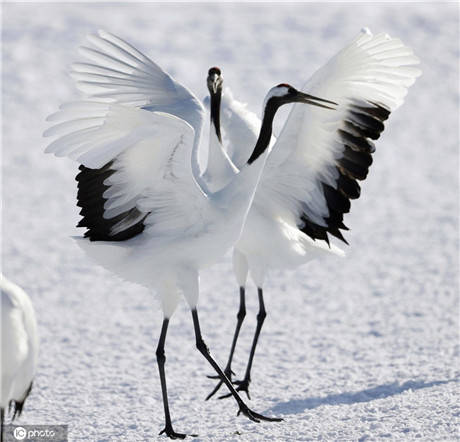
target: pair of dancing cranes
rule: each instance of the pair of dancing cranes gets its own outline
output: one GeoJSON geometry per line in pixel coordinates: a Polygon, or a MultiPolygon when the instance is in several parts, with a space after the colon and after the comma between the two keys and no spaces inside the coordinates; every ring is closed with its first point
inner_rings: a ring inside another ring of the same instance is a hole
{"type": "Polygon", "coordinates": [[[174,431],[170,415],[166,383],[164,346],[169,323],[182,292],[191,310],[197,347],[215,370],[219,382],[207,398],[211,398],[224,383],[238,404],[239,411],[255,422],[280,420],[251,411],[238,393],[244,391],[249,395],[251,369],[259,335],[266,315],[263,294],[264,277],[272,268],[293,268],[326,253],[343,254],[328,238],[332,235],[345,242],[343,216],[350,208],[350,200],[360,196],[359,180],[366,178],[374,150],[373,140],[379,138],[389,114],[403,103],[404,95],[420,73],[414,53],[400,41],[385,34],[374,35],[365,28],[354,40],[314,74],[301,91],[283,83],[270,89],[264,101],[261,121],[223,88],[223,78],[219,67],[209,69],[207,80],[211,125],[207,168],[202,174],[197,160],[205,111],[199,100],[187,89],[126,41],[104,31],[90,37],[91,46],[81,49],[90,62],[74,64],[72,75],[87,96],[87,100],[65,104],[48,119],[56,123],[44,135],[57,137],[45,151],[74,159],[80,163],[77,200],[83,217],[77,226],[87,228],[83,238],[76,238],[77,243],[93,260],[121,277],[153,289],[161,302],[164,318],[156,352],[163,396],[165,427],[162,432],[171,438],[182,438],[186,435],[174,431]],[[240,305],[228,362],[223,371],[212,357],[202,337],[198,315],[199,269],[217,262],[232,246],[234,271],[239,287],[240,305]],[[248,273],[258,288],[259,314],[244,380],[232,382],[231,362],[245,313],[245,290],[248,273]],[[296,103],[277,139],[272,132],[273,120],[278,109],[288,103],[296,103]]]}

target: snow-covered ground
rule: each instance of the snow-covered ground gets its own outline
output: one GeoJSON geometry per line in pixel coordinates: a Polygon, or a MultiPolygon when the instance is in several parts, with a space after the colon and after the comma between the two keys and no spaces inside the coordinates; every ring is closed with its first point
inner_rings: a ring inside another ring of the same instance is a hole
{"type": "MultiPolygon", "coordinates": [[[[391,439],[454,440],[459,436],[458,339],[459,316],[458,255],[458,98],[459,21],[457,4],[241,4],[3,4],[2,271],[28,292],[36,308],[41,339],[40,361],[35,385],[19,424],[68,424],[70,441],[156,440],[164,422],[155,351],[162,318],[151,293],[141,287],[124,282],[90,263],[70,239],[79,216],[75,203],[75,163],[44,155],[44,118],[61,103],[79,97],[67,72],[87,34],[101,27],[127,39],[203,98],[206,94],[205,79],[208,67],[218,65],[235,94],[257,112],[269,87],[284,81],[300,87],[313,71],[337,51],[364,26],[399,37],[421,57],[423,73],[409,93],[405,104],[392,115],[383,136],[378,142],[371,173],[345,222],[350,226],[346,260],[326,259],[293,271],[273,273],[266,286],[267,317],[254,363],[251,405],[256,411],[284,418],[284,422],[255,424],[236,414],[237,408],[231,399],[203,401],[215,383],[205,377],[212,371],[195,347],[190,313],[183,303],[172,320],[166,348],[168,384],[175,430],[198,434],[202,441],[309,440],[370,440],[391,439]]],[[[223,364],[234,328],[238,297],[228,256],[203,274],[200,306],[203,334],[214,355],[223,364]]],[[[257,297],[252,286],[248,295],[248,313],[233,366],[238,377],[242,376],[255,324],[257,297]]]]}

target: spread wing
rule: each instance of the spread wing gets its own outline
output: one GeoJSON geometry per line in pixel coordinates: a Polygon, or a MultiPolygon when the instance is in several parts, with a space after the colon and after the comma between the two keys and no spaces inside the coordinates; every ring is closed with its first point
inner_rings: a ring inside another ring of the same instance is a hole
{"type": "Polygon", "coordinates": [[[100,30],[96,35],[89,35],[88,40],[92,44],[88,47],[81,47],[80,51],[90,62],[73,63],[71,75],[76,81],[77,87],[90,97],[136,107],[141,107],[148,110],[166,112],[176,116],[188,122],[197,132],[204,112],[203,106],[195,96],[184,86],[174,79],[149,58],[130,44],[118,37],[105,31],[100,30]]]}
{"type": "Polygon", "coordinates": [[[141,233],[146,227],[154,234],[164,235],[183,231],[197,225],[201,219],[201,212],[207,200],[207,196],[196,181],[192,170],[191,159],[195,134],[193,128],[185,121],[170,114],[149,111],[111,103],[81,101],[63,105],[58,112],[50,116],[49,120],[59,123],[47,130],[43,135],[59,137],[47,147],[46,152],[75,159],[81,164],[79,173],[76,178],[78,182],[78,204],[81,208],[82,218],[78,226],[87,228],[85,236],[92,240],[121,241],[129,239],[141,233]]]}
{"type": "Polygon", "coordinates": [[[384,129],[384,122],[392,111],[401,105],[409,87],[413,84],[420,71],[416,66],[419,62],[413,52],[400,41],[385,34],[372,35],[369,30],[363,30],[355,39],[312,76],[302,90],[311,94],[339,103],[337,110],[333,111],[313,106],[298,104],[294,106],[267,162],[254,201],[260,210],[281,214],[313,239],[328,240],[328,233],[344,240],[340,230],[347,229],[343,222],[343,214],[350,210],[350,200],[360,196],[360,187],[357,181],[365,179],[372,161],[374,146],[372,140],[377,140],[384,129]]]}

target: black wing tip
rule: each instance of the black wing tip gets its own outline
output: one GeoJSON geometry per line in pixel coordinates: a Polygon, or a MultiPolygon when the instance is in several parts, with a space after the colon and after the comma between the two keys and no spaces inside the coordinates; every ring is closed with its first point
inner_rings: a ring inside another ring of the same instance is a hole
{"type": "Polygon", "coordinates": [[[105,180],[116,171],[112,169],[113,161],[98,169],[94,169],[88,168],[82,165],[78,166],[80,171],[75,178],[78,183],[77,201],[76,206],[81,207],[80,214],[83,218],[78,222],[77,227],[88,228],[83,236],[91,241],[125,241],[134,237],[140,234],[144,231],[145,227],[144,221],[148,214],[141,218],[142,213],[138,211],[135,207],[129,209],[112,218],[104,218],[104,206],[107,200],[103,195],[109,186],[104,184],[105,180]],[[134,219],[139,219],[139,221],[134,223],[127,223],[125,228],[117,233],[113,233],[115,226],[121,222],[134,219]]]}
{"type": "Polygon", "coordinates": [[[338,129],[338,133],[340,137],[343,144],[353,150],[362,152],[375,153],[375,146],[373,142],[369,140],[365,137],[360,134],[359,135],[355,135],[350,131],[343,129],[338,129]]]}
{"type": "Polygon", "coordinates": [[[301,231],[315,240],[323,240],[329,243],[328,233],[348,245],[349,244],[340,230],[349,230],[343,222],[343,215],[349,212],[351,204],[350,200],[360,198],[361,188],[357,181],[366,179],[373,160],[371,154],[375,152],[375,145],[370,139],[375,140],[379,138],[384,129],[383,122],[387,120],[391,112],[390,108],[383,104],[371,101],[357,100],[351,100],[347,112],[342,129],[338,129],[339,137],[344,146],[343,155],[336,160],[336,168],[338,175],[335,188],[328,184],[322,183],[324,197],[328,208],[329,216],[324,219],[325,226],[319,225],[311,220],[305,212],[301,214],[298,227],[301,231]]]}
{"type": "Polygon", "coordinates": [[[329,233],[337,238],[343,242],[347,245],[349,245],[348,241],[344,238],[343,234],[340,232],[339,228],[335,228],[337,229],[331,229],[330,228],[329,233]]]}
{"type": "Polygon", "coordinates": [[[298,227],[302,232],[314,240],[324,240],[330,247],[330,240],[328,234],[332,235],[343,242],[348,245],[348,243],[339,230],[349,230],[347,226],[343,223],[343,214],[349,212],[351,205],[350,201],[346,194],[339,188],[335,189],[328,184],[322,183],[324,197],[328,208],[329,216],[324,219],[325,226],[320,225],[311,220],[306,213],[302,213],[298,227]]]}
{"type": "Polygon", "coordinates": [[[372,116],[381,121],[381,122],[386,121],[391,113],[390,107],[382,103],[371,100],[360,100],[352,99],[350,106],[349,104],[350,109],[372,116]]]}

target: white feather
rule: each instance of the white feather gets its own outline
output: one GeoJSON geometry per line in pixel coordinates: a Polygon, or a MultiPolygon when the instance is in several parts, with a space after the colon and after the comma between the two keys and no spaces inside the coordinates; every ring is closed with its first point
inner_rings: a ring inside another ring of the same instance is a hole
{"type": "Polygon", "coordinates": [[[318,221],[328,215],[326,203],[322,192],[318,190],[317,183],[324,182],[331,184],[335,177],[328,172],[343,148],[342,143],[336,143],[337,131],[341,126],[347,110],[346,105],[350,99],[377,102],[393,111],[401,105],[407,92],[407,84],[412,84],[421,71],[414,67],[419,63],[418,58],[399,39],[393,39],[385,34],[372,35],[369,30],[365,30],[354,39],[351,44],[341,51],[311,77],[302,90],[307,93],[343,104],[334,112],[312,106],[295,105],[292,110],[277,140],[274,150],[267,163],[254,201],[277,214],[285,210],[292,213],[298,212],[300,202],[312,220],[318,221]],[[392,79],[379,70],[391,65],[392,79]],[[402,72],[407,77],[407,66],[414,69],[408,79],[398,77],[402,72]],[[409,55],[401,58],[395,49],[402,50],[409,55]],[[379,52],[382,47],[387,48],[391,44],[392,51],[379,52]],[[375,57],[373,53],[378,53],[380,57],[375,57]]]}
{"type": "MultiPolygon", "coordinates": [[[[101,196],[105,199],[102,217],[108,221],[123,213],[124,217],[110,228],[113,236],[142,220],[145,228],[142,235],[117,244],[106,245],[100,242],[78,241],[81,246],[102,265],[129,280],[161,289],[166,275],[171,267],[190,266],[196,269],[213,262],[232,246],[239,235],[268,152],[251,167],[239,172],[230,166],[228,184],[217,192],[211,193],[198,172],[197,155],[202,123],[203,107],[190,92],[129,44],[111,34],[101,31],[89,39],[93,47],[83,48],[82,53],[95,63],[74,63],[74,77],[89,95],[89,99],[62,105],[59,111],[48,118],[56,124],[47,130],[44,135],[59,137],[46,148],[46,153],[70,157],[91,170],[109,167],[112,172],[103,182],[108,187],[101,196]],[[111,102],[96,100],[101,95],[111,102]]],[[[194,299],[197,295],[188,293],[194,299]]]]}
{"type": "Polygon", "coordinates": [[[0,408],[7,409],[10,401],[23,401],[33,380],[37,365],[38,349],[38,342],[37,325],[34,310],[29,297],[19,286],[7,280],[4,276],[0,274],[1,302],[1,375],[0,408]]]}
{"type": "MultiPolygon", "coordinates": [[[[79,161],[83,166],[79,175],[79,204],[83,206],[81,224],[89,228],[87,238],[79,238],[76,243],[96,262],[121,277],[154,289],[161,302],[165,321],[173,314],[182,291],[193,313],[196,328],[196,309],[199,291],[199,269],[217,261],[236,241],[240,234],[270,149],[266,149],[254,163],[238,172],[232,167],[228,183],[218,191],[210,192],[199,174],[197,155],[203,117],[203,107],[190,92],[129,44],[110,34],[101,31],[89,39],[94,47],[82,49],[83,54],[95,62],[74,65],[76,84],[93,98],[102,97],[112,102],[87,102],[65,106],[49,119],[53,121],[65,120],[46,131],[46,135],[57,135],[62,137],[49,145],[46,151],[58,155],[66,155],[79,161]]],[[[251,413],[235,393],[241,410],[251,418],[251,413]]],[[[170,435],[170,423],[167,415],[165,432],[170,435]]],[[[166,393],[162,379],[164,398],[166,393]]]]}
{"type": "MultiPolygon", "coordinates": [[[[336,159],[342,157],[343,145],[336,132],[341,126],[349,105],[361,100],[377,102],[393,111],[402,104],[407,91],[421,72],[417,66],[419,61],[412,51],[399,40],[384,34],[373,35],[368,29],[363,29],[351,42],[312,76],[302,89],[304,92],[339,103],[338,109],[334,111],[300,104],[294,105],[273,149],[263,173],[242,235],[234,253],[247,254],[247,261],[254,266],[257,260],[248,258],[253,255],[266,264],[275,268],[300,265],[318,247],[323,248],[322,241],[313,241],[301,232],[299,236],[286,232],[291,228],[295,230],[299,222],[299,214],[306,213],[313,222],[323,227],[329,214],[321,182],[335,187],[337,178],[336,159]]],[[[241,167],[247,160],[250,154],[248,147],[253,145],[261,121],[241,103],[234,99],[227,87],[222,98],[221,122],[229,154],[237,167],[241,167]]],[[[324,243],[326,249],[340,253],[335,247],[330,248],[324,243]]]]}

